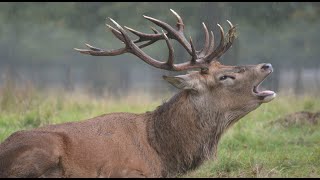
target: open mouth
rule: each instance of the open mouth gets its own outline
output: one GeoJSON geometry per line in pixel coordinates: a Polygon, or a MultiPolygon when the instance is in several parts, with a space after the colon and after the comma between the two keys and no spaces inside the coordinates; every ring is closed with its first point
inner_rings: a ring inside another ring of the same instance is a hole
{"type": "Polygon", "coordinates": [[[272,100],[276,97],[276,93],[274,91],[268,90],[260,90],[259,86],[261,85],[261,84],[271,72],[262,80],[262,81],[253,87],[253,93],[263,102],[268,102],[272,100]]]}

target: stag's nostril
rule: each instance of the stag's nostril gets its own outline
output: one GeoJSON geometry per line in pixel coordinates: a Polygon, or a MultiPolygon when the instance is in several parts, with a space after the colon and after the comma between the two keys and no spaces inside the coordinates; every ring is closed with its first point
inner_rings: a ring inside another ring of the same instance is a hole
{"type": "Polygon", "coordinates": [[[260,68],[264,70],[272,69],[272,65],[269,63],[265,64],[260,68]]]}

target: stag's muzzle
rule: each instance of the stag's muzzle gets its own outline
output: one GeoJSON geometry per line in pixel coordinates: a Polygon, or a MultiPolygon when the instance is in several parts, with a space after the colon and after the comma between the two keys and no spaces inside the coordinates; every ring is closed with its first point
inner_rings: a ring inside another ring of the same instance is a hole
{"type": "Polygon", "coordinates": [[[273,72],[273,68],[271,64],[269,63],[262,63],[264,64],[259,64],[258,67],[259,75],[261,72],[262,78],[255,86],[254,84],[253,91],[254,95],[257,96],[262,103],[270,102],[272,100],[276,97],[276,93],[274,91],[268,90],[259,90],[259,87],[261,83],[265,80],[267,76],[273,72]]]}

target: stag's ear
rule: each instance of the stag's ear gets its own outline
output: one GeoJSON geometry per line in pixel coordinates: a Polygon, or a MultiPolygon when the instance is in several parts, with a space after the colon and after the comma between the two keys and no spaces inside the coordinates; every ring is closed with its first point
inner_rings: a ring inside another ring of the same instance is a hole
{"type": "Polygon", "coordinates": [[[195,90],[195,86],[194,88],[191,82],[190,83],[191,79],[189,76],[190,75],[179,75],[177,76],[163,76],[164,80],[165,80],[174,86],[179,89],[191,89],[195,90]]]}

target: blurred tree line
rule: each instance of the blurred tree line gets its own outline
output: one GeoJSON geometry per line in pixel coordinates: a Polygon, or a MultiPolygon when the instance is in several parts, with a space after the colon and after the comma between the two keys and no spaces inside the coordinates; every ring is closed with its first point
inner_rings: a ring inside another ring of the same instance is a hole
{"type": "MultiPolygon", "coordinates": [[[[218,23],[227,28],[226,20],[229,20],[238,26],[238,37],[232,48],[221,60],[226,64],[241,64],[271,62],[277,69],[270,85],[277,90],[280,83],[282,69],[291,68],[295,77],[294,90],[299,93],[301,89],[303,78],[302,72],[304,68],[315,68],[317,74],[313,77],[319,88],[319,72],[320,62],[318,58],[320,54],[318,49],[320,40],[318,33],[320,29],[319,17],[320,13],[320,2],[315,2],[212,2],[0,2],[0,67],[6,67],[13,76],[31,77],[32,81],[41,82],[45,86],[51,82],[62,82],[71,90],[77,82],[90,85],[96,93],[100,93],[104,90],[117,91],[117,89],[128,89],[143,86],[149,81],[152,87],[159,87],[153,84],[162,84],[160,75],[168,72],[151,68],[131,55],[123,55],[119,57],[94,57],[81,55],[73,50],[74,47],[82,48],[85,42],[101,48],[114,49],[122,46],[120,42],[107,30],[105,24],[110,22],[105,18],[110,17],[116,20],[120,25],[124,25],[143,32],[151,33],[150,26],[155,26],[141,16],[146,15],[165,21],[174,26],[176,20],[169,10],[174,9],[184,19],[186,37],[192,36],[198,50],[202,47],[204,37],[201,22],[205,22],[209,28],[214,31],[217,43],[220,39],[216,24],[218,23]],[[149,73],[150,77],[144,75],[149,73]]],[[[146,48],[146,52],[156,58],[167,58],[167,50],[164,42],[146,48]]],[[[188,57],[184,50],[175,42],[175,51],[178,62],[185,61],[188,57]]]]}

